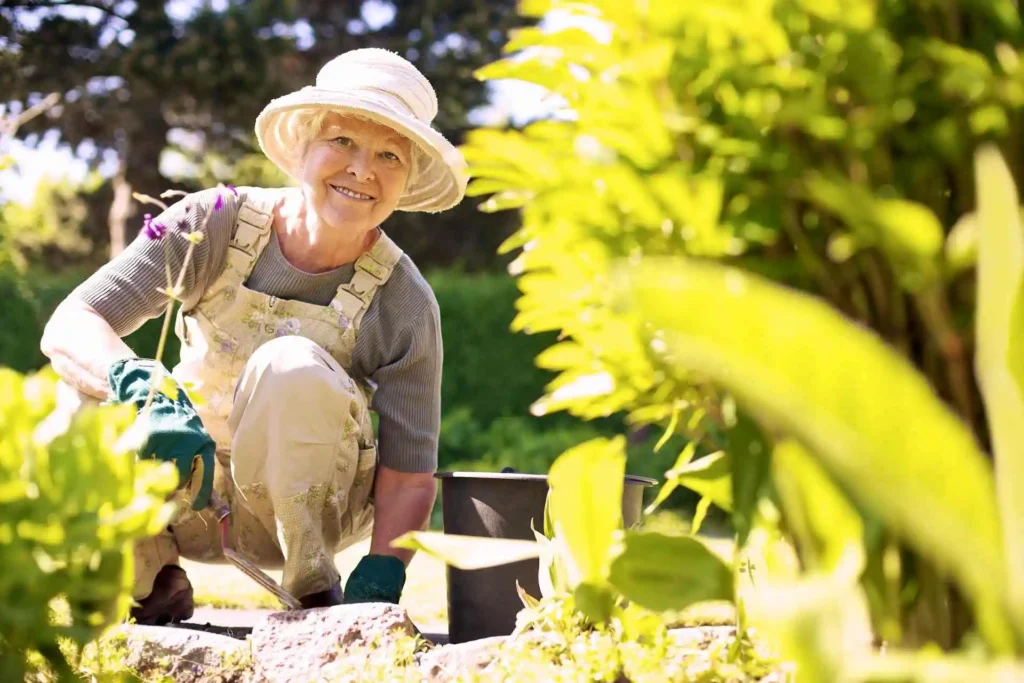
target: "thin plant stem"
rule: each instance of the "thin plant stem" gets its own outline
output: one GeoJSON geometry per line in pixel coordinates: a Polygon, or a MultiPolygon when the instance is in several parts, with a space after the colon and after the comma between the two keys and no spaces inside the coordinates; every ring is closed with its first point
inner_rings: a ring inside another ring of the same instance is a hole
{"type": "MultiPolygon", "coordinates": [[[[174,299],[169,297],[166,305],[163,323],[157,350],[155,355],[155,359],[159,364],[164,350],[172,312],[174,299]]],[[[154,397],[157,385],[163,381],[163,370],[158,365],[157,377],[151,382],[145,403],[141,412],[145,413],[150,406],[154,397]]]]}
{"type": "Polygon", "coordinates": [[[915,299],[921,312],[922,318],[932,337],[939,355],[943,359],[952,402],[965,421],[974,428],[978,427],[975,423],[974,401],[971,389],[971,373],[967,361],[964,342],[953,327],[944,291],[938,286],[934,286],[916,295],[915,299]]]}
{"type": "Polygon", "coordinates": [[[827,297],[841,306],[845,298],[840,287],[831,277],[828,269],[819,257],[799,224],[798,209],[792,206],[786,206],[781,223],[784,231],[792,244],[798,260],[802,263],[809,273],[818,283],[827,297]]]}
{"type": "MultiPolygon", "coordinates": [[[[185,277],[195,246],[196,242],[190,239],[177,279],[172,288],[171,283],[171,274],[168,256],[168,246],[165,238],[164,245],[165,263],[168,285],[168,298],[157,349],[154,359],[160,364],[165,349],[174,303],[180,295],[185,277]]],[[[150,384],[149,390],[141,412],[145,412],[150,406],[155,395],[157,386],[163,381],[163,369],[158,366],[157,377],[150,384]]],[[[208,212],[198,232],[203,233],[210,217],[208,212]]],[[[147,197],[151,201],[158,204],[162,203],[147,197]]]]}

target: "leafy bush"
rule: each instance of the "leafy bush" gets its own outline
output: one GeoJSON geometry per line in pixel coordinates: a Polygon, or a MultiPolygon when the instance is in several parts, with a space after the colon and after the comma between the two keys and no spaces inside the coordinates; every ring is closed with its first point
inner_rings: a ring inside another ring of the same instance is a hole
{"type": "Polygon", "coordinates": [[[27,656],[40,653],[57,675],[70,678],[70,668],[60,647],[63,640],[80,646],[94,639],[103,629],[127,615],[133,579],[132,541],[155,533],[167,524],[174,507],[164,502],[177,483],[174,467],[136,461],[135,451],[117,448],[117,440],[135,417],[132,407],[102,406],[82,409],[68,426],[48,419],[56,404],[56,376],[49,370],[27,377],[8,369],[0,369],[0,567],[0,605],[0,678],[9,681],[23,680],[27,656]],[[62,598],[68,609],[67,619],[55,619],[52,609],[56,598],[62,598]]]}
{"type": "MultiPolygon", "coordinates": [[[[565,99],[564,115],[516,130],[475,130],[464,149],[476,175],[470,189],[491,210],[521,208],[524,226],[502,248],[521,251],[511,265],[521,290],[514,330],[558,334],[559,341],[539,355],[538,365],[559,373],[538,405],[539,412],[565,411],[587,419],[625,413],[633,424],[655,424],[689,439],[666,484],[688,486],[731,514],[741,550],[732,571],[742,571],[744,556],[764,555],[773,575],[768,589],[737,596],[741,625],[757,622],[809,681],[870,677],[892,662],[888,676],[914,679],[926,668],[914,654],[882,662],[846,639],[856,612],[869,610],[877,636],[898,647],[932,641],[951,649],[965,643],[957,600],[966,595],[983,651],[993,656],[1024,652],[1024,599],[1014,580],[1024,568],[1020,528],[1022,376],[1016,339],[1024,338],[1019,301],[1024,248],[1012,173],[1022,169],[1018,138],[1024,104],[1023,29],[1015,3],[1005,0],[944,4],[895,0],[678,2],[539,1],[520,7],[531,16],[559,10],[569,27],[522,29],[505,46],[510,57],[481,70],[481,78],[517,78],[540,84],[565,99]],[[982,142],[1003,140],[1008,169],[991,149],[974,157],[982,142]],[[1000,473],[998,488],[983,448],[990,442],[1000,473]],[[765,278],[814,294],[796,294],[765,278]],[[696,460],[698,440],[711,453],[696,460]]],[[[664,608],[684,590],[694,539],[668,536],[643,542],[634,531],[608,547],[619,532],[577,489],[578,505],[554,518],[555,556],[590,569],[563,586],[584,614],[600,624],[621,595],[664,608]],[[616,573],[617,561],[637,570],[616,573]]],[[[945,674],[980,681],[993,670],[945,659],[945,674]]],[[[609,459],[595,446],[591,467],[609,459]]]]}
{"type": "Polygon", "coordinates": [[[500,274],[470,274],[453,271],[437,271],[428,274],[427,278],[436,295],[440,308],[445,357],[442,391],[442,406],[446,414],[469,410],[477,424],[487,425],[497,418],[528,415],[529,407],[540,395],[551,374],[536,367],[532,359],[552,340],[511,334],[510,326],[515,315],[516,286],[513,280],[500,274]]]}

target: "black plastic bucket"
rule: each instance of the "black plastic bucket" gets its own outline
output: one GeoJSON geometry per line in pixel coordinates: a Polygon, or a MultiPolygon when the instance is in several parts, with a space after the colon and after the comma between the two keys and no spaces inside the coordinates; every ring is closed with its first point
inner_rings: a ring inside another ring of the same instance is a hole
{"type": "MultiPolygon", "coordinates": [[[[450,534],[509,539],[535,540],[532,527],[543,533],[543,516],[548,489],[547,476],[517,473],[442,472],[435,475],[442,480],[442,507],[444,531],[450,534]]],[[[539,561],[535,559],[494,567],[475,570],[463,570],[447,567],[447,582],[450,643],[459,643],[482,638],[511,634],[515,627],[516,616],[523,606],[516,590],[516,581],[530,595],[540,598],[538,578],[539,561]]],[[[629,528],[639,521],[643,506],[642,490],[657,483],[655,479],[626,475],[622,505],[624,525],[629,528]]]]}

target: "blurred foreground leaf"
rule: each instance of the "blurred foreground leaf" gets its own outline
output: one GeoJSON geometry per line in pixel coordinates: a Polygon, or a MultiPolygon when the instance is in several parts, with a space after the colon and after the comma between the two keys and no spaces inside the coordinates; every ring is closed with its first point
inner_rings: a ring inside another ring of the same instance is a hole
{"type": "Polygon", "coordinates": [[[637,313],[664,336],[664,356],[682,368],[699,372],[725,387],[769,431],[794,436],[856,500],[885,520],[911,545],[951,573],[989,618],[987,635],[1004,647],[1008,644],[1005,617],[1007,582],[992,470],[967,428],[943,405],[922,376],[874,335],[850,323],[823,302],[729,268],[683,259],[647,259],[623,274],[622,286],[637,313]]]}
{"type": "Polygon", "coordinates": [[[1017,579],[1010,583],[1011,599],[1019,633],[1024,636],[1024,531],[1024,382],[1024,233],[1021,224],[1018,195],[1010,170],[996,148],[984,147],[976,155],[979,236],[978,247],[978,294],[976,371],[984,400],[992,437],[997,472],[998,500],[1002,515],[1007,558],[1006,575],[1017,579]]]}
{"type": "Polygon", "coordinates": [[[471,570],[507,564],[538,557],[541,549],[536,542],[512,539],[501,539],[459,535],[423,531],[425,532],[409,532],[392,541],[392,547],[420,551],[458,569],[471,570]]]}
{"type": "Polygon", "coordinates": [[[808,569],[832,572],[845,564],[853,564],[860,571],[864,564],[863,539],[863,525],[857,512],[849,503],[817,461],[795,441],[785,440],[777,445],[773,454],[773,480],[779,493],[786,516],[787,525],[799,543],[805,565],[808,569]]]}
{"type": "Polygon", "coordinates": [[[615,557],[611,564],[610,581],[626,598],[645,608],[658,611],[679,610],[701,601],[733,600],[733,575],[730,567],[697,538],[684,536],[672,536],[651,532],[626,532],[623,551],[615,557]]]}
{"type": "Polygon", "coordinates": [[[621,436],[614,439],[595,439],[570,449],[560,456],[551,467],[548,477],[550,489],[549,499],[551,518],[555,534],[563,540],[568,551],[570,581],[574,584],[581,582],[598,582],[604,580],[613,534],[622,524],[622,501],[625,471],[625,440],[621,436]]]}

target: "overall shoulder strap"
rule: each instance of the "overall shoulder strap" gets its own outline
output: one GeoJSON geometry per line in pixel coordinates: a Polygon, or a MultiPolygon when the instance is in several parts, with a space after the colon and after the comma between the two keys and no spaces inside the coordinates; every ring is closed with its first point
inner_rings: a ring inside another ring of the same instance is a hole
{"type": "Polygon", "coordinates": [[[372,248],[358,258],[355,264],[355,271],[351,281],[340,286],[331,305],[346,316],[357,330],[364,313],[369,306],[378,288],[385,285],[404,252],[382,230],[380,236],[372,248]]]}
{"type": "Polygon", "coordinates": [[[229,264],[237,271],[248,277],[257,259],[270,240],[275,200],[271,193],[254,188],[245,194],[238,205],[236,222],[228,250],[229,264]]]}

